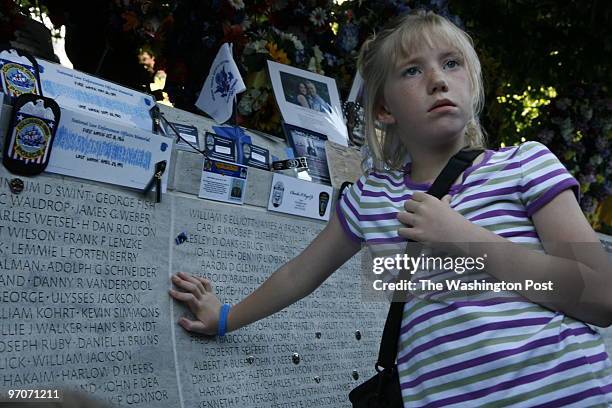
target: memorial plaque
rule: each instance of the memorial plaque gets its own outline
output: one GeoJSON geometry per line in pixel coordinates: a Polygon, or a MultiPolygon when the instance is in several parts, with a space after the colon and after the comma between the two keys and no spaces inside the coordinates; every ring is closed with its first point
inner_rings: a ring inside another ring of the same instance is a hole
{"type": "MultiPolygon", "coordinates": [[[[342,267],[315,292],[281,312],[227,335],[223,338],[206,338],[189,334],[177,326],[178,370],[185,406],[204,407],[349,407],[347,392],[359,383],[352,375],[355,370],[362,374],[361,380],[372,376],[383,322],[388,306],[382,303],[367,305],[360,302],[358,255],[342,267]],[[358,341],[355,334],[358,329],[362,335],[358,341]]],[[[258,210],[248,210],[230,205],[213,203],[175,196],[173,236],[185,232],[189,240],[174,249],[172,270],[201,275],[214,282],[215,289],[222,302],[235,304],[249,294],[280,266],[301,252],[323,227],[323,223],[304,220],[291,216],[278,216],[258,210]]],[[[176,305],[173,319],[190,314],[184,307],[176,305]]]]}
{"type": "Polygon", "coordinates": [[[152,407],[277,407],[300,406],[336,407],[349,406],[347,392],[372,374],[386,304],[364,305],[359,298],[359,256],[352,259],[311,295],[279,313],[219,339],[190,335],[175,323],[186,311],[167,296],[169,274],[180,270],[209,277],[223,302],[236,303],[262,283],[275,269],[299,253],[323,227],[324,223],[270,214],[261,209],[237,207],[168,193],[160,204],[148,201],[136,192],[46,175],[23,179],[23,191],[11,190],[13,175],[1,169],[0,182],[0,391],[18,388],[71,388],[88,392],[117,406],[152,407]],[[182,231],[187,238],[185,242],[174,240],[182,231]]]}
{"type": "Polygon", "coordinates": [[[43,388],[74,388],[91,393],[117,405],[130,405],[136,407],[173,407],[178,398],[175,376],[174,358],[168,347],[172,342],[169,317],[170,301],[165,294],[168,286],[168,232],[169,208],[167,203],[157,204],[143,199],[135,192],[76,182],[57,177],[22,178],[25,188],[18,194],[10,190],[12,175],[2,168],[0,172],[0,390],[43,388]]]}

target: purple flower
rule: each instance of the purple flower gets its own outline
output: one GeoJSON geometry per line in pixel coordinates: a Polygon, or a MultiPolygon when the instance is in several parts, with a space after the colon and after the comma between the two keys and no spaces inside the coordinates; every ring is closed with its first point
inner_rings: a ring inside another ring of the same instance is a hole
{"type": "Polygon", "coordinates": [[[597,204],[593,197],[589,195],[584,195],[581,200],[580,205],[583,211],[588,214],[592,214],[595,210],[597,204]]]}
{"type": "Polygon", "coordinates": [[[595,174],[591,173],[586,173],[588,174],[580,174],[578,178],[581,184],[590,184],[595,182],[596,181],[596,177],[595,174]]]}
{"type": "Polygon", "coordinates": [[[606,149],[608,146],[608,141],[602,136],[598,136],[595,142],[595,145],[598,151],[600,151],[606,149]]]}

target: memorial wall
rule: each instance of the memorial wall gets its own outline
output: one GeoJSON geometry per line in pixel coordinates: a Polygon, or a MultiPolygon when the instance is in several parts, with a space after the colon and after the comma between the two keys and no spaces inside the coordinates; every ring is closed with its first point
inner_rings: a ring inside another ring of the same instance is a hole
{"type": "MultiPolygon", "coordinates": [[[[266,209],[272,173],[250,168],[245,205],[240,206],[199,199],[197,195],[202,156],[188,151],[174,151],[170,170],[168,190],[159,203],[135,190],[46,173],[33,177],[16,176],[0,168],[0,390],[21,389],[73,388],[81,390],[119,406],[150,407],[348,407],[348,391],[375,373],[373,368],[388,304],[360,302],[360,255],[349,261],[313,294],[277,314],[218,339],[187,334],[176,322],[180,316],[191,314],[168,296],[171,273],[182,271],[209,277],[222,301],[235,304],[263,282],[278,267],[299,253],[324,226],[324,222],[270,212],[266,209]],[[17,178],[24,182],[21,192],[11,182],[17,178]],[[179,244],[175,238],[184,232],[188,240],[179,244]]],[[[274,141],[258,140],[274,151],[274,141]]],[[[3,106],[4,119],[9,107],[3,106]]],[[[0,128],[6,129],[6,118],[0,128]]]]}

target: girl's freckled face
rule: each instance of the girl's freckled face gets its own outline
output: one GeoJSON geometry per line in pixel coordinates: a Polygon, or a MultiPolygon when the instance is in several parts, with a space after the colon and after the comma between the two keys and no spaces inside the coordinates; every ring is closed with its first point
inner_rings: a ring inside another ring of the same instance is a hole
{"type": "Polygon", "coordinates": [[[472,116],[472,101],[468,73],[462,56],[453,47],[437,46],[433,48],[424,47],[406,58],[402,59],[388,77],[384,89],[384,103],[390,115],[389,120],[398,127],[399,134],[413,141],[435,145],[463,135],[466,124],[472,116]],[[442,107],[432,108],[440,100],[447,100],[442,107]]]}

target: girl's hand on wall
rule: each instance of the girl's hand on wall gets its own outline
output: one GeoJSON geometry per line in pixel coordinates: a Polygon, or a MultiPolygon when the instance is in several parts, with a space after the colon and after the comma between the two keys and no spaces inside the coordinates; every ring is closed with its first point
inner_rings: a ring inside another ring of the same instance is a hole
{"type": "Polygon", "coordinates": [[[470,233],[476,226],[450,207],[450,195],[447,195],[440,200],[433,196],[423,192],[415,192],[410,200],[405,202],[404,207],[406,211],[402,211],[397,214],[397,219],[407,227],[398,229],[398,234],[403,237],[419,242],[439,243],[442,242],[470,242],[470,233]]]}
{"type": "Polygon", "coordinates": [[[178,322],[185,330],[192,332],[208,335],[215,335],[217,331],[218,320],[221,303],[214,293],[211,282],[207,279],[197,276],[193,276],[183,272],[173,275],[171,279],[174,285],[181,290],[170,289],[169,294],[175,299],[186,304],[197,320],[191,320],[184,317],[180,318],[178,322]]]}

